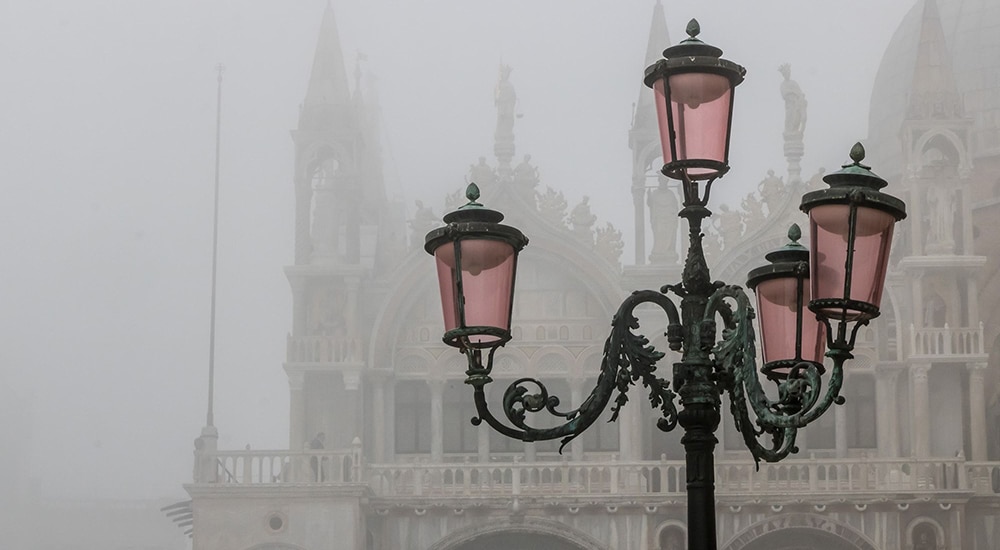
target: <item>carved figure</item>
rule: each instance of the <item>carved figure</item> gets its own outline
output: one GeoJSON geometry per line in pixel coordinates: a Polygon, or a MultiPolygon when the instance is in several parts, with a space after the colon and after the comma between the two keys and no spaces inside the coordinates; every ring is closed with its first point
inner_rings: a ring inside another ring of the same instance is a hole
{"type": "Polygon", "coordinates": [[[538,169],[530,163],[531,158],[531,154],[526,154],[523,160],[514,170],[514,183],[520,186],[530,188],[534,188],[540,181],[538,169]]]}
{"type": "Polygon", "coordinates": [[[748,233],[758,228],[763,222],[765,218],[763,210],[763,204],[761,200],[757,198],[755,194],[749,193],[742,201],[742,207],[744,211],[744,221],[745,231],[748,233]]]}
{"type": "Polygon", "coordinates": [[[728,249],[734,246],[736,242],[742,234],[742,219],[740,213],[730,209],[728,205],[722,204],[719,209],[718,224],[718,230],[724,247],[728,249]]]}
{"type": "Polygon", "coordinates": [[[495,104],[497,108],[497,118],[496,137],[505,136],[513,133],[513,129],[515,114],[516,94],[514,88],[509,79],[512,68],[507,65],[500,65],[499,72],[499,77],[495,92],[495,104]]]}
{"type": "Polygon", "coordinates": [[[941,186],[932,186],[928,189],[927,198],[930,221],[930,237],[929,242],[937,244],[940,252],[951,252],[954,243],[953,228],[954,217],[956,212],[955,195],[954,190],[941,186]]]}
{"type": "Polygon", "coordinates": [[[537,202],[539,211],[544,218],[557,227],[566,227],[565,219],[567,215],[566,210],[568,205],[562,192],[558,192],[547,186],[545,194],[537,194],[537,202]]]}
{"type": "Polygon", "coordinates": [[[784,194],[784,183],[781,177],[775,175],[774,170],[767,170],[767,176],[758,184],[758,190],[763,200],[768,205],[769,213],[774,211],[778,206],[784,194]]]}
{"type": "Polygon", "coordinates": [[[797,82],[791,79],[791,68],[789,64],[783,64],[778,68],[784,78],[780,88],[781,94],[785,102],[786,113],[785,120],[785,134],[797,136],[801,137],[804,133],[807,115],[807,101],[803,92],[797,82]]]}
{"type": "Polygon", "coordinates": [[[424,205],[421,200],[415,200],[416,211],[413,219],[409,221],[409,225],[412,231],[412,243],[416,246],[422,245],[421,239],[426,233],[439,224],[439,220],[430,207],[424,205]]]}
{"type": "Polygon", "coordinates": [[[597,217],[593,215],[590,209],[588,196],[584,196],[582,200],[572,211],[570,215],[570,222],[573,226],[573,230],[579,234],[589,236],[591,232],[591,228],[596,221],[597,217]]]}
{"type": "Polygon", "coordinates": [[[469,176],[470,182],[476,183],[481,187],[487,187],[496,182],[496,171],[486,163],[486,157],[480,156],[477,164],[470,165],[469,176]]]}
{"type": "Polygon", "coordinates": [[[610,222],[605,227],[597,229],[596,233],[595,250],[599,255],[613,265],[618,265],[624,246],[622,238],[622,233],[616,229],[610,222]]]}
{"type": "Polygon", "coordinates": [[[676,196],[673,191],[662,184],[655,189],[650,191],[647,196],[653,240],[653,244],[649,260],[654,263],[667,263],[676,261],[677,257],[676,248],[676,241],[679,219],[677,213],[679,206],[676,196]]]}

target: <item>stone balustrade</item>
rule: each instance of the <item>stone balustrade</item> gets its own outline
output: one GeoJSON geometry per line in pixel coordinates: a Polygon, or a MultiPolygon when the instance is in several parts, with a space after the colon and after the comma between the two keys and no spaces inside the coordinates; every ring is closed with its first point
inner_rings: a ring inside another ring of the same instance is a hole
{"type": "Polygon", "coordinates": [[[307,336],[295,337],[288,335],[287,340],[286,362],[291,363],[353,363],[361,360],[361,341],[345,337],[323,336],[307,336]]]}
{"type": "Polygon", "coordinates": [[[910,329],[910,358],[916,358],[939,359],[943,357],[985,356],[986,352],[983,337],[983,326],[981,322],[977,328],[953,328],[945,324],[944,328],[916,328],[911,324],[910,329]]]}
{"type": "Polygon", "coordinates": [[[200,473],[199,481],[227,484],[251,485],[285,483],[358,483],[361,479],[360,449],[335,451],[309,450],[295,452],[287,451],[259,451],[255,450],[205,453],[196,453],[204,471],[200,473]]]}
{"type": "MultiPolygon", "coordinates": [[[[601,462],[532,462],[363,464],[358,448],[335,451],[246,451],[199,453],[199,458],[206,469],[199,481],[209,483],[251,485],[297,483],[365,483],[379,498],[408,497],[476,498],[527,495],[597,497],[611,495],[634,497],[649,495],[683,497],[685,493],[685,465],[683,461],[601,462]]],[[[962,458],[936,459],[893,458],[840,458],[836,459],[791,459],[776,463],[761,463],[759,471],[752,462],[723,461],[716,464],[716,489],[719,496],[727,499],[754,498],[771,495],[853,495],[899,493],[922,494],[958,493],[984,495],[1000,495],[1000,462],[967,462],[962,458]]]]}

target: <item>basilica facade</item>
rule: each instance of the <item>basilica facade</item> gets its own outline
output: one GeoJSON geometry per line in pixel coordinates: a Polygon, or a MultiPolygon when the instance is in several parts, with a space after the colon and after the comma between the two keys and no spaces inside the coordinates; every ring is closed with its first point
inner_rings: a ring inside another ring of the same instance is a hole
{"type": "MultiPolygon", "coordinates": [[[[294,141],[295,262],[285,269],[293,297],[293,319],[284,366],[290,390],[289,447],[281,450],[218,450],[215,428],[206,428],[197,441],[189,507],[194,550],[465,550],[469,549],[678,550],[686,539],[685,467],[678,434],[658,431],[655,414],[636,396],[615,422],[599,422],[559,454],[557,442],[520,443],[468,422],[476,413],[465,379],[466,358],[440,342],[441,312],[433,264],[422,249],[424,233],[440,224],[434,197],[420,200],[410,220],[386,197],[375,112],[347,72],[332,9],[327,7],[294,141]]],[[[1000,383],[1000,240],[1000,17],[992,0],[918,0],[893,37],[873,91],[868,146],[878,172],[908,204],[911,218],[898,228],[881,316],[861,332],[843,389],[848,404],[835,407],[800,435],[799,453],[779,463],[755,466],[730,418],[723,418],[716,458],[719,543],[721,549],[928,550],[992,550],[1000,546],[1000,383]]],[[[622,265],[624,242],[620,230],[593,215],[586,199],[571,207],[554,183],[543,182],[529,156],[517,157],[514,135],[516,93],[508,66],[499,68],[494,151],[471,163],[468,177],[485,191],[482,201],[532,238],[519,261],[512,341],[496,355],[494,402],[509,382],[527,376],[539,378],[571,408],[580,405],[595,384],[610,317],[628,292],[679,280],[685,251],[678,225],[678,189],[656,173],[662,163],[651,93],[640,89],[630,133],[636,264],[622,265]]],[[[739,206],[719,208],[706,237],[714,278],[736,282],[762,263],[763,254],[784,244],[803,192],[823,186],[820,175],[802,175],[807,102],[787,65],[779,89],[786,106],[783,173],[769,172],[739,206]]],[[[647,64],[670,44],[662,5],[655,5],[650,30],[647,64]]],[[[665,320],[650,317],[641,326],[656,348],[666,351],[665,320]]],[[[460,204],[457,194],[444,200],[447,211],[460,204]]]]}

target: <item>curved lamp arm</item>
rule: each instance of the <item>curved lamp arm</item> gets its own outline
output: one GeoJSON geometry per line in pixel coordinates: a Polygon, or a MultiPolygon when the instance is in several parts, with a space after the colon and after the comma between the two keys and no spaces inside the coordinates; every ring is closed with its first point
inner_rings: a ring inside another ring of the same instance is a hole
{"type": "Polygon", "coordinates": [[[616,420],[621,408],[627,403],[629,387],[640,381],[649,389],[649,399],[652,405],[660,409],[663,417],[656,423],[662,431],[669,431],[677,425],[677,411],[674,404],[675,393],[669,388],[669,381],[655,376],[656,362],[665,355],[651,346],[647,338],[632,332],[639,326],[633,310],[640,304],[651,303],[658,305],[665,312],[668,319],[668,342],[672,350],[679,350],[682,343],[680,319],[675,306],[668,297],[659,292],[648,290],[635,292],[624,300],[612,321],[612,331],[605,344],[600,373],[595,388],[578,408],[564,412],[557,409],[562,400],[550,394],[543,383],[533,378],[523,378],[516,380],[505,390],[502,402],[504,415],[510,425],[504,423],[491,413],[486,398],[484,386],[492,381],[493,356],[497,348],[490,349],[484,366],[480,349],[463,348],[469,362],[466,383],[474,387],[477,412],[479,416],[472,419],[472,423],[478,426],[484,421],[503,435],[529,442],[561,438],[560,452],[570,442],[595,422],[608,406],[614,388],[619,392],[612,409],[611,421],[616,420]],[[526,413],[538,413],[544,409],[554,416],[567,420],[563,424],[550,428],[534,428],[526,423],[526,413]]]}
{"type": "Polygon", "coordinates": [[[833,404],[843,404],[845,400],[840,394],[843,381],[843,363],[851,354],[840,352],[829,354],[834,362],[828,387],[824,395],[822,377],[815,365],[804,361],[792,368],[786,379],[779,383],[777,400],[769,399],[761,386],[756,366],[755,334],[752,323],[755,314],[748,297],[741,287],[731,285],[721,287],[712,294],[707,303],[702,333],[715,335],[715,318],[717,314],[723,319],[724,327],[721,339],[712,350],[731,398],[731,409],[736,425],[756,460],[775,462],[798,450],[794,444],[798,428],[804,427],[820,416],[833,404]],[[758,438],[766,433],[773,438],[769,447],[762,446],[758,438]],[[732,311],[729,301],[735,301],[736,311],[732,311]],[[755,418],[750,415],[751,409],[755,418]]]}

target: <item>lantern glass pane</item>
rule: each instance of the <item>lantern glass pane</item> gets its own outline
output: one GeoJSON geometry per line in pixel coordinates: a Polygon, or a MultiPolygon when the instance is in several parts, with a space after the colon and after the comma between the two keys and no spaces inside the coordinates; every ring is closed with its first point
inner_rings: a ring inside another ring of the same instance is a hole
{"type": "MultiPolygon", "coordinates": [[[[513,246],[505,242],[491,239],[463,239],[458,242],[461,249],[462,293],[458,289],[453,243],[449,243],[438,248],[435,252],[437,263],[446,331],[462,327],[495,327],[509,332],[510,322],[511,300],[514,280],[515,254],[513,246]],[[464,296],[464,321],[458,306],[464,296]]],[[[487,343],[501,339],[491,335],[473,335],[468,338],[474,344],[487,343]]]]}
{"type": "MultiPolygon", "coordinates": [[[[761,331],[762,354],[764,363],[787,360],[802,360],[822,364],[825,350],[825,327],[813,313],[803,307],[801,353],[796,352],[797,295],[798,279],[791,276],[763,280],[755,289],[757,300],[761,331]]],[[[807,278],[803,283],[803,306],[809,302],[809,282],[807,278]]],[[[787,374],[788,369],[775,369],[776,372],[787,374]]]]}
{"type": "MultiPolygon", "coordinates": [[[[861,301],[879,308],[883,291],[895,219],[892,214],[877,209],[857,206],[857,221],[850,289],[849,295],[845,295],[850,214],[850,204],[829,204],[815,207],[809,211],[812,255],[810,268],[812,295],[814,299],[845,299],[861,301]]],[[[834,308],[828,308],[822,312],[830,319],[851,321],[860,317],[859,312],[834,308]]]]}
{"type": "MultiPolygon", "coordinates": [[[[732,97],[732,89],[729,79],[722,75],[691,72],[668,76],[668,84],[673,121],[673,134],[669,134],[669,122],[666,118],[666,109],[662,81],[658,82],[657,108],[660,119],[661,139],[665,164],[674,160],[706,160],[725,164],[727,160],[727,149],[732,97]],[[672,157],[670,146],[672,138],[677,158],[672,157]],[[663,139],[665,133],[668,139],[663,139]]],[[[702,168],[694,167],[687,170],[689,176],[696,179],[713,175],[718,171],[714,168],[702,168]]]]}

